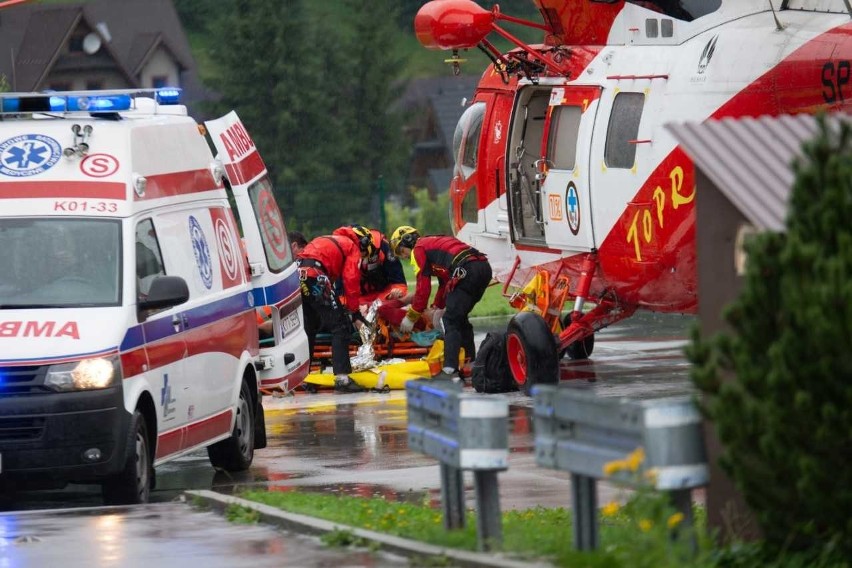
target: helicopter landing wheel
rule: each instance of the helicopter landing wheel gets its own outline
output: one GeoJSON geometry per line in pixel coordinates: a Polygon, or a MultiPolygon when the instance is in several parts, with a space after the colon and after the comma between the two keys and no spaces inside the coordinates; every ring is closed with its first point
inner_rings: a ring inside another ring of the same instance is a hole
{"type": "Polygon", "coordinates": [[[509,323],[506,344],[507,354],[510,371],[516,383],[527,395],[531,395],[532,387],[537,384],[555,384],[559,382],[558,360],[555,339],[544,319],[538,315],[531,312],[521,312],[513,317],[509,323]]]}
{"type": "MultiPolygon", "coordinates": [[[[592,334],[580,340],[573,342],[560,353],[560,358],[567,356],[572,360],[585,360],[589,358],[593,352],[595,339],[593,332],[592,334]]],[[[569,313],[562,321],[563,329],[567,328],[571,323],[571,317],[569,313]]]]}

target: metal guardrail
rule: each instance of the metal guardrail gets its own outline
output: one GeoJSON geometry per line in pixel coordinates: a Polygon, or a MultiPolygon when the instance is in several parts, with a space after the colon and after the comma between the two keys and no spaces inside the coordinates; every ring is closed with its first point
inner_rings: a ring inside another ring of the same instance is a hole
{"type": "Polygon", "coordinates": [[[415,379],[406,383],[408,419],[408,443],[411,450],[418,451],[439,460],[441,472],[441,491],[445,528],[449,530],[465,527],[463,470],[473,470],[475,485],[478,541],[480,550],[487,551],[502,544],[502,522],[496,473],[508,468],[508,399],[501,396],[485,396],[463,393],[461,386],[450,381],[415,379]]]}
{"type": "MultiPolygon", "coordinates": [[[[701,416],[691,399],[685,397],[640,401],[600,397],[571,387],[542,386],[533,388],[536,463],[543,467],[570,472],[572,481],[572,504],[574,516],[574,544],[578,550],[592,550],[598,547],[596,480],[604,478],[604,465],[621,460],[639,448],[644,450],[645,458],[639,469],[639,474],[654,469],[654,489],[669,492],[676,508],[684,515],[685,523],[692,523],[691,489],[708,484],[709,471],[704,448],[701,416]]],[[[618,472],[606,478],[635,486],[637,481],[635,472],[618,472]]]]}

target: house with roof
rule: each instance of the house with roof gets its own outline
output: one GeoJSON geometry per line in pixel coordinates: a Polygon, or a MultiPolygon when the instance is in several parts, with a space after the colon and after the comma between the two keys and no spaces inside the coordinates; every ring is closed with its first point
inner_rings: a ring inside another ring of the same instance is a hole
{"type": "Polygon", "coordinates": [[[406,180],[407,185],[428,188],[432,196],[448,191],[454,162],[453,149],[453,137],[458,121],[472,99],[479,77],[471,75],[451,76],[417,78],[409,82],[400,102],[400,107],[410,118],[407,123],[406,135],[412,145],[406,180]]]}
{"type": "Polygon", "coordinates": [[[48,90],[76,90],[179,87],[184,88],[184,102],[189,103],[200,98],[202,93],[196,74],[196,68],[189,44],[172,0],[94,0],[87,2],[60,4],[43,4],[27,3],[6,8],[0,14],[0,75],[10,91],[29,92],[48,90]]]}
{"type": "MultiPolygon", "coordinates": [[[[784,232],[792,189],[795,181],[794,160],[803,156],[802,144],[817,137],[819,126],[814,116],[804,115],[711,120],[700,123],[671,123],[666,126],[696,165],[696,253],[698,261],[698,317],[702,337],[711,337],[722,331],[730,331],[723,317],[724,308],[739,296],[743,287],[747,259],[744,244],[750,235],[765,231],[784,232]]],[[[720,530],[725,537],[758,538],[759,531],[750,511],[731,480],[717,463],[723,449],[713,427],[705,427],[705,441],[710,465],[711,482],[706,491],[708,525],[720,530]]],[[[852,124],[852,115],[835,114],[826,117],[830,127],[838,129],[842,121],[852,124]]]]}

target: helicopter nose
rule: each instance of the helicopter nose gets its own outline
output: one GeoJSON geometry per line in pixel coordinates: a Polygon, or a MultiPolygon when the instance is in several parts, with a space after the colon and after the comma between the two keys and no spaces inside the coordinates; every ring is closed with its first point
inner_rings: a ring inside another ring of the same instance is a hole
{"type": "Polygon", "coordinates": [[[432,0],[421,7],[415,18],[415,34],[422,45],[429,49],[458,49],[474,47],[492,31],[495,18],[494,14],[483,8],[471,0],[432,0]]]}

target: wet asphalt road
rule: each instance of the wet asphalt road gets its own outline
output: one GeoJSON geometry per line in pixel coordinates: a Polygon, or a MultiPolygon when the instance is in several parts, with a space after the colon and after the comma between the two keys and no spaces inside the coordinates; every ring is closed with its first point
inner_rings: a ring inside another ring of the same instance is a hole
{"type": "MultiPolygon", "coordinates": [[[[158,469],[153,504],[134,508],[91,511],[79,508],[101,505],[97,487],[70,486],[63,491],[31,492],[0,504],[0,535],[0,568],[24,566],[147,566],[154,558],[158,567],[186,564],[187,554],[204,561],[203,566],[267,566],[278,565],[307,566],[349,566],[394,565],[402,560],[369,555],[354,559],[349,552],[328,551],[316,539],[283,533],[270,528],[235,526],[212,513],[200,512],[175,501],[185,489],[209,489],[228,494],[250,487],[284,490],[295,487],[311,490],[440,503],[440,482],[437,461],[407,449],[405,392],[349,394],[321,393],[264,399],[269,447],[257,452],[251,470],[234,476],[212,470],[205,452],[195,453],[158,469]],[[69,554],[54,557],[47,553],[52,550],[100,551],[95,562],[68,564],[69,554]],[[312,551],[305,557],[295,561],[294,549],[312,551]],[[122,547],[109,548],[110,537],[124,543],[122,547]],[[70,513],[52,511],[66,506],[79,509],[70,513]],[[24,510],[49,512],[12,513],[24,510]]],[[[683,349],[693,317],[643,313],[598,334],[592,360],[562,362],[562,383],[610,396],[640,399],[682,395],[693,392],[683,349]]],[[[539,505],[570,507],[569,474],[541,468],[534,463],[531,398],[512,392],[510,399],[510,469],[498,475],[501,507],[505,510],[539,505]]],[[[599,503],[618,497],[615,489],[599,484],[599,503]]],[[[466,478],[468,505],[473,506],[472,476],[466,478]]],[[[483,332],[505,323],[485,321],[476,326],[483,332]]]]}

